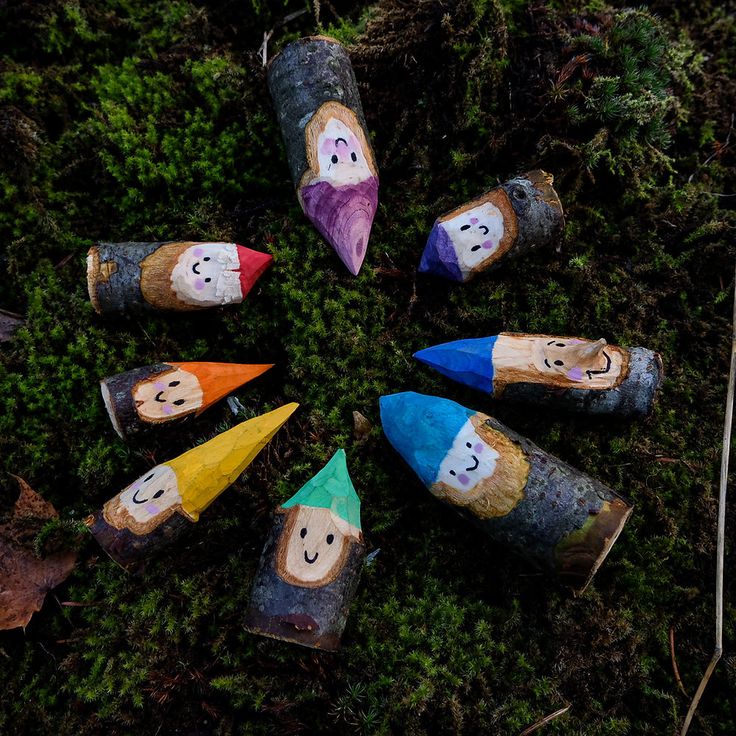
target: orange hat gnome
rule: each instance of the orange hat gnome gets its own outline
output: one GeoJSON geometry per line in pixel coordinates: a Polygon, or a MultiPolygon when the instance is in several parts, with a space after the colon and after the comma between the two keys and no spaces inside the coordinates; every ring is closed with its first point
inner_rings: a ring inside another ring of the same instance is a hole
{"type": "Polygon", "coordinates": [[[111,421],[118,434],[125,439],[147,428],[187,417],[192,414],[198,415],[213,404],[271,368],[272,364],[251,365],[246,364],[196,362],[173,362],[149,365],[106,378],[101,381],[101,392],[111,421]]]}

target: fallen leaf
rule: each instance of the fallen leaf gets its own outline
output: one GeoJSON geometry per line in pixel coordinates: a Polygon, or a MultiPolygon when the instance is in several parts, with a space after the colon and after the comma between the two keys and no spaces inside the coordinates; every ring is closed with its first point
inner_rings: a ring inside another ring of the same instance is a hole
{"type": "Polygon", "coordinates": [[[21,478],[15,476],[20,488],[20,494],[15,504],[12,515],[8,521],[0,525],[0,630],[25,627],[35,612],[41,609],[47,592],[65,580],[75,567],[77,551],[65,550],[40,558],[34,552],[33,543],[36,535],[48,519],[59,517],[53,505],[43,499],[21,478]]]}

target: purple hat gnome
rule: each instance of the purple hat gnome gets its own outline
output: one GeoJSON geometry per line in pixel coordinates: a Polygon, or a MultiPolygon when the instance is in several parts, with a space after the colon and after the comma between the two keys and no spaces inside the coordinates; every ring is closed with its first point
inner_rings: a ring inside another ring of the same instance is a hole
{"type": "Polygon", "coordinates": [[[269,65],[268,82],[281,127],[293,180],[302,209],[320,233],[330,244],[351,273],[357,275],[364,260],[378,201],[378,175],[351,63],[343,46],[337,40],[324,36],[302,38],[287,46],[269,65]]]}

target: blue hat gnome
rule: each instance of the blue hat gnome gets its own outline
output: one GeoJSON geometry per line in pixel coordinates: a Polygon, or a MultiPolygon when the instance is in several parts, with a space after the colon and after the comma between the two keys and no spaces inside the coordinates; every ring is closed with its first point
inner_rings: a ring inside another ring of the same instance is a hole
{"type": "Polygon", "coordinates": [[[338,650],[350,603],[356,589],[365,553],[360,522],[360,502],[349,475],[344,450],[340,449],[322,469],[293,496],[276,510],[274,525],[263,551],[246,618],[246,627],[249,631],[315,648],[331,650],[338,650]]]}
{"type": "Polygon", "coordinates": [[[435,497],[449,505],[500,543],[509,546],[539,567],[556,574],[576,591],[583,591],[608,553],[631,512],[632,506],[614,491],[553,457],[491,417],[467,408],[447,399],[410,392],[380,397],[381,420],[386,437],[435,497]]]}

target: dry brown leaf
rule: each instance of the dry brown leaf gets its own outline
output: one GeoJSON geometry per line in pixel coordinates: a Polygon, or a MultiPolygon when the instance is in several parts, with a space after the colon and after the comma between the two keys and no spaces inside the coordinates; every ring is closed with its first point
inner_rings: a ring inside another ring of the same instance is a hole
{"type": "Polygon", "coordinates": [[[74,550],[66,550],[40,558],[34,553],[33,542],[36,534],[48,519],[59,516],[54,507],[39,495],[21,478],[15,476],[20,488],[20,494],[15,504],[11,518],[5,523],[0,525],[0,630],[25,627],[35,612],[41,609],[46,593],[67,578],[75,566],[77,554],[74,550]]]}

